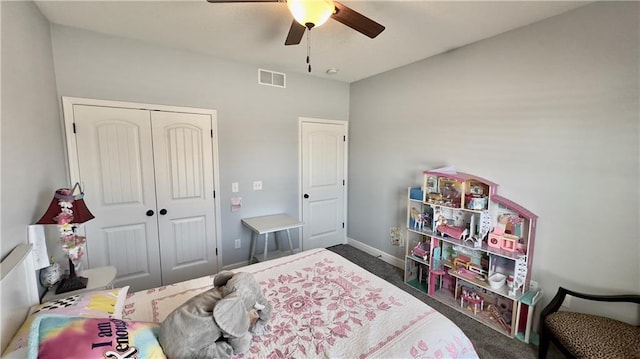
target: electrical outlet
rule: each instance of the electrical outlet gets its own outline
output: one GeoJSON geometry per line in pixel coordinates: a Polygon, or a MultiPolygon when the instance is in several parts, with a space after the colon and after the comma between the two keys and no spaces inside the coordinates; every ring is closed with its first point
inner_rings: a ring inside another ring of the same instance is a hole
{"type": "Polygon", "coordinates": [[[392,245],[401,245],[403,244],[402,240],[402,236],[400,227],[390,227],[389,229],[389,233],[392,245]]]}
{"type": "Polygon", "coordinates": [[[254,191],[261,190],[262,190],[262,181],[254,181],[253,184],[253,189],[254,191]]]}
{"type": "Polygon", "coordinates": [[[530,282],[529,289],[532,291],[538,290],[539,286],[539,285],[537,281],[531,280],[530,282]]]}
{"type": "Polygon", "coordinates": [[[236,239],[235,242],[235,248],[237,249],[241,248],[241,241],[240,239],[236,239]]]}

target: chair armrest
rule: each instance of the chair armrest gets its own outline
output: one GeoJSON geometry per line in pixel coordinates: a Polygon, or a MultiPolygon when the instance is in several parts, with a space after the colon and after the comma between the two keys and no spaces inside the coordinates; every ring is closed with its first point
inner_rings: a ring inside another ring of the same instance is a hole
{"type": "Polygon", "coordinates": [[[583,299],[606,302],[631,302],[640,304],[640,295],[596,295],[581,293],[569,290],[562,287],[559,287],[556,294],[549,304],[545,307],[541,313],[541,319],[543,324],[545,318],[552,313],[558,311],[564,301],[566,295],[569,295],[583,299]]]}

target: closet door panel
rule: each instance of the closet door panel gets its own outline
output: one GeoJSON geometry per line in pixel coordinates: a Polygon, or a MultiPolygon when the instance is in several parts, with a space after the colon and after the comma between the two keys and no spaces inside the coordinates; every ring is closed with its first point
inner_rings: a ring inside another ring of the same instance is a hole
{"type": "Polygon", "coordinates": [[[196,277],[215,273],[217,269],[213,165],[212,120],[210,115],[155,111],[151,113],[156,181],[157,202],[159,213],[158,221],[163,284],[165,285],[196,277]]]}
{"type": "Polygon", "coordinates": [[[87,251],[90,268],[113,264],[117,269],[116,286],[130,285],[132,291],[161,285],[161,279],[157,219],[157,215],[147,215],[147,211],[156,209],[156,204],[151,131],[149,111],[96,106],[74,105],[74,116],[76,127],[76,138],[80,178],[85,194],[85,202],[95,218],[84,225],[87,236],[87,251]]]}
{"type": "MultiPolygon", "coordinates": [[[[138,239],[147,237],[147,226],[143,224],[135,224],[126,226],[118,226],[104,229],[105,239],[106,237],[104,253],[108,264],[116,267],[118,275],[121,281],[133,279],[137,277],[148,277],[148,273],[153,272],[152,266],[154,261],[150,261],[148,256],[139,255],[150,251],[147,241],[138,239]]],[[[129,283],[122,283],[123,286],[129,283]]]]}

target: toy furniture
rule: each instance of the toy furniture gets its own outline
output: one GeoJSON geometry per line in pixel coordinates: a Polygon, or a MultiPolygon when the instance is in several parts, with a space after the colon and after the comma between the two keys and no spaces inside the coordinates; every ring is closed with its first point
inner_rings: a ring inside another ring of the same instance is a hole
{"type": "Polygon", "coordinates": [[[533,308],[542,295],[538,290],[530,290],[531,273],[537,216],[518,204],[498,195],[498,184],[474,175],[443,169],[423,171],[423,182],[420,188],[409,188],[407,194],[407,216],[405,254],[405,283],[414,288],[507,336],[527,342],[531,339],[535,341],[538,337],[531,332],[533,308]],[[415,243],[428,243],[431,256],[415,256],[415,243]],[[415,214],[428,213],[432,220],[421,228],[415,227],[415,214]],[[508,285],[492,286],[487,279],[497,274],[510,279],[508,285]],[[429,266],[427,282],[417,267],[429,266]],[[422,193],[422,200],[415,199],[415,193],[422,193]],[[469,288],[467,295],[460,288],[469,288]]]}
{"type": "Polygon", "coordinates": [[[492,305],[489,306],[489,311],[491,315],[500,325],[502,329],[508,332],[511,330],[510,326],[507,324],[502,315],[496,307],[492,305]]]}
{"type": "Polygon", "coordinates": [[[487,245],[493,248],[501,248],[502,238],[503,237],[494,233],[490,233],[488,238],[487,245]]]}
{"type": "Polygon", "coordinates": [[[460,307],[464,309],[464,305],[465,301],[473,305],[473,314],[477,314],[478,310],[478,306],[480,306],[480,310],[484,310],[484,299],[476,293],[474,292],[463,290],[463,292],[461,296],[460,297],[460,307]]]}
{"type": "Polygon", "coordinates": [[[453,237],[457,239],[464,239],[468,233],[466,229],[464,228],[443,224],[437,226],[437,231],[448,236],[453,237]]]}
{"type": "Polygon", "coordinates": [[[459,267],[463,267],[467,270],[470,264],[471,264],[471,260],[468,256],[461,254],[459,254],[453,261],[453,268],[456,269],[459,267]]]}
{"type": "Polygon", "coordinates": [[[534,308],[537,303],[542,297],[542,290],[538,290],[536,291],[529,291],[519,299],[517,308],[516,309],[516,321],[515,325],[516,329],[516,338],[528,344],[532,339],[535,343],[538,343],[538,338],[536,333],[532,333],[530,324],[534,313],[534,308]]]}
{"type": "Polygon", "coordinates": [[[424,214],[418,212],[418,210],[412,207],[411,212],[411,217],[413,221],[414,225],[414,228],[418,229],[422,229],[424,225],[426,219],[424,215],[424,214]]]}
{"type": "Polygon", "coordinates": [[[430,269],[429,290],[428,294],[432,295],[435,293],[436,287],[436,283],[438,280],[438,288],[442,288],[443,284],[443,277],[446,273],[444,269],[440,268],[436,269],[430,269]]]}
{"type": "Polygon", "coordinates": [[[595,295],[576,292],[560,287],[555,296],[542,312],[540,318],[541,333],[538,359],[546,358],[550,340],[554,343],[562,353],[568,357],[587,358],[604,358],[613,359],[640,358],[640,328],[636,326],[613,319],[595,315],[559,310],[567,294],[568,295],[587,300],[603,302],[627,302],[640,304],[640,295],[595,295]]]}
{"type": "Polygon", "coordinates": [[[427,261],[430,254],[429,243],[425,242],[420,242],[412,249],[412,253],[426,261],[427,261]]]}
{"type": "Polygon", "coordinates": [[[517,249],[517,245],[519,237],[509,234],[496,234],[495,232],[489,234],[488,245],[494,248],[498,248],[512,252],[515,252],[517,249]]]}

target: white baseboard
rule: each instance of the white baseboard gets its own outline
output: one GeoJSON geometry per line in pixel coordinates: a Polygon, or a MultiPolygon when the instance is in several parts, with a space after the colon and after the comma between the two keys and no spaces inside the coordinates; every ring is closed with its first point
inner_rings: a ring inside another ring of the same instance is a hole
{"type": "Polygon", "coordinates": [[[230,271],[234,269],[249,265],[249,261],[247,260],[248,261],[244,261],[226,265],[221,268],[221,270],[228,270],[230,271]]]}
{"type": "MultiPolygon", "coordinates": [[[[248,260],[244,261],[243,261],[230,264],[226,265],[221,268],[221,270],[231,270],[249,265],[250,264],[248,260]]],[[[285,251],[280,253],[280,251],[273,251],[269,252],[267,256],[267,260],[272,259],[283,256],[289,254],[289,250],[285,250],[285,251]]],[[[293,251],[294,254],[300,252],[300,248],[294,248],[293,251]]],[[[260,258],[262,258],[262,254],[258,254],[260,255],[256,255],[256,259],[257,257],[260,262],[260,258]]]]}
{"type": "Polygon", "coordinates": [[[378,249],[373,247],[351,238],[347,238],[347,244],[348,244],[373,256],[377,257],[386,262],[399,268],[404,269],[404,260],[391,255],[378,249]]]}
{"type": "MultiPolygon", "coordinates": [[[[404,269],[404,260],[391,255],[378,249],[373,247],[351,238],[347,238],[347,244],[348,244],[358,249],[375,257],[379,258],[385,262],[395,266],[401,269],[404,269]]],[[[250,261],[246,260],[248,261],[243,261],[226,265],[222,267],[222,270],[231,270],[248,265],[250,261]]],[[[298,248],[295,248],[294,253],[300,252],[298,248]]]]}

